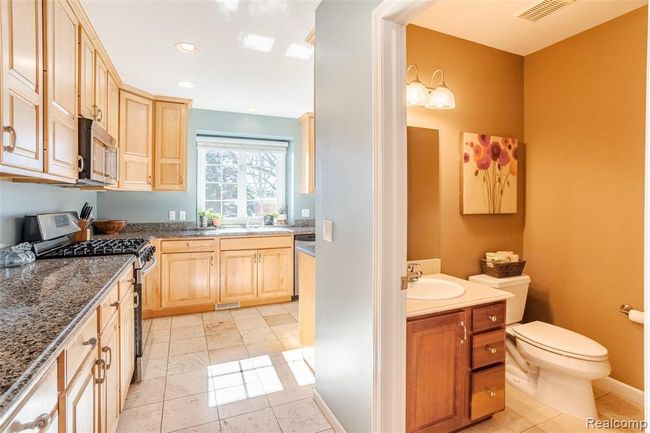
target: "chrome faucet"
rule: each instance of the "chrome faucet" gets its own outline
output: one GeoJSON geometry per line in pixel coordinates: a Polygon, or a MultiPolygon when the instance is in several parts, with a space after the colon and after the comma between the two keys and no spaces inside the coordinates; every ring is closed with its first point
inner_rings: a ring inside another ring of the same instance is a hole
{"type": "Polygon", "coordinates": [[[407,266],[407,275],[408,282],[415,282],[419,280],[422,276],[421,265],[417,263],[412,263],[407,266]]]}

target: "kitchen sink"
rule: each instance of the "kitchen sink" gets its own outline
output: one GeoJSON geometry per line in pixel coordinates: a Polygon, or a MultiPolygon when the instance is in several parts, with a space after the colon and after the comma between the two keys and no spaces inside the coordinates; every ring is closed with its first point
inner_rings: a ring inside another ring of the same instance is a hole
{"type": "Polygon", "coordinates": [[[462,296],[467,290],[460,284],[454,282],[432,277],[422,277],[417,281],[409,284],[407,291],[407,299],[416,300],[443,300],[456,298],[462,296]]]}

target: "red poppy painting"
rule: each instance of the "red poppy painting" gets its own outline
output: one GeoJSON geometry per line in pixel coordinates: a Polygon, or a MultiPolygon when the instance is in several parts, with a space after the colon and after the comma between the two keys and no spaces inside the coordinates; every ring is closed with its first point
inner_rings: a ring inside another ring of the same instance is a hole
{"type": "Polygon", "coordinates": [[[461,214],[511,214],[517,212],[517,173],[518,141],[514,138],[508,138],[484,134],[464,132],[462,139],[462,151],[461,214]]]}

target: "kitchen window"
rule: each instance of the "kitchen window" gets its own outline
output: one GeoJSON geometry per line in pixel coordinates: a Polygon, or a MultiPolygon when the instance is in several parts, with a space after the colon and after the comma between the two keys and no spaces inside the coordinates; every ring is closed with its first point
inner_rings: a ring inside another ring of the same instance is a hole
{"type": "Polygon", "coordinates": [[[288,145],[287,141],[247,139],[217,137],[197,137],[198,157],[198,210],[211,210],[222,215],[225,221],[234,222],[244,222],[250,220],[258,220],[266,214],[278,212],[285,207],[285,175],[286,153],[288,145]]]}

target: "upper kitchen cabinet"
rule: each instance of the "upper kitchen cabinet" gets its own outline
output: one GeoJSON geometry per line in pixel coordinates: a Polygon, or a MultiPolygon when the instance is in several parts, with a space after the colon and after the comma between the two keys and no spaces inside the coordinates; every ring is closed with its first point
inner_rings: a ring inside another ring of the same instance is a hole
{"type": "Polygon", "coordinates": [[[315,138],[314,117],[313,113],[307,112],[300,117],[301,128],[302,130],[301,136],[302,144],[302,159],[301,163],[302,167],[301,174],[301,193],[313,193],[316,189],[315,166],[315,138]]]}
{"type": "Polygon", "coordinates": [[[95,56],[95,89],[96,121],[106,129],[107,129],[108,93],[108,81],[109,73],[106,64],[99,54],[96,51],[95,56]]]}
{"type": "Polygon", "coordinates": [[[107,130],[112,137],[118,140],[119,136],[119,108],[120,104],[119,97],[119,88],[117,80],[109,72],[108,76],[107,95],[107,107],[105,117],[106,117],[105,121],[107,130]]]}
{"type": "Polygon", "coordinates": [[[161,101],[154,102],[155,112],[154,163],[154,189],[164,191],[181,191],[186,190],[187,150],[187,117],[188,105],[184,103],[161,101]]]}
{"type": "Polygon", "coordinates": [[[90,37],[84,28],[80,26],[79,29],[79,84],[78,89],[79,111],[79,115],[89,119],[95,119],[96,115],[95,94],[95,50],[94,45],[90,37]]]}
{"type": "Polygon", "coordinates": [[[45,158],[46,164],[45,171],[50,174],[61,176],[75,180],[78,176],[77,116],[77,106],[76,102],[77,86],[77,32],[78,22],[76,17],[65,1],[59,0],[44,2],[46,9],[46,37],[45,41],[46,49],[47,115],[45,126],[45,158]]]}
{"type": "Polygon", "coordinates": [[[119,190],[150,191],[152,188],[153,150],[153,100],[127,91],[120,91],[119,153],[119,190]]]}
{"type": "Polygon", "coordinates": [[[35,172],[42,172],[44,168],[43,155],[43,103],[44,99],[43,72],[43,17],[41,0],[1,0],[0,6],[2,57],[2,91],[0,109],[2,124],[2,148],[0,152],[0,172],[7,174],[28,175],[35,172]]]}

